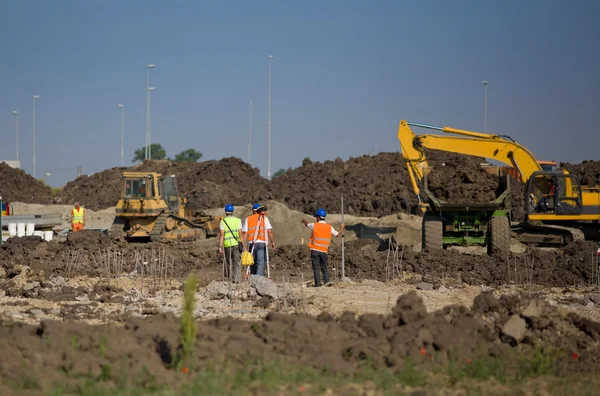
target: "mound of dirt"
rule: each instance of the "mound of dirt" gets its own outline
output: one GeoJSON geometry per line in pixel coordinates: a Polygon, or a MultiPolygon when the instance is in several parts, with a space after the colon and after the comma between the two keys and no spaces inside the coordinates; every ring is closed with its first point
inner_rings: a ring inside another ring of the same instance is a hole
{"type": "Polygon", "coordinates": [[[410,187],[409,177],[401,153],[381,153],[374,156],[364,156],[352,158],[345,162],[338,158],[334,161],[313,162],[306,157],[301,167],[289,170],[284,174],[272,180],[269,187],[269,198],[285,203],[289,207],[312,215],[317,208],[322,207],[331,212],[339,212],[341,194],[343,190],[346,211],[350,214],[373,216],[382,216],[402,212],[414,212],[417,207],[417,200],[410,187]]]}
{"type": "Polygon", "coordinates": [[[0,195],[4,202],[21,202],[28,203],[47,204],[52,202],[52,195],[51,188],[40,181],[34,178],[22,170],[13,168],[4,163],[0,163],[0,195]]]}
{"type": "MultiPolygon", "coordinates": [[[[600,335],[600,324],[573,314],[563,314],[546,302],[525,295],[496,297],[489,291],[476,296],[472,309],[452,305],[429,314],[415,291],[399,297],[390,315],[365,314],[358,317],[348,311],[337,319],[325,313],[316,318],[302,315],[269,314],[265,320],[252,322],[227,318],[198,323],[194,354],[185,371],[191,376],[227,361],[227,368],[251,370],[254,364],[272,363],[294,367],[306,366],[329,370],[340,375],[358,373],[367,361],[376,370],[385,370],[395,373],[404,368],[408,359],[421,368],[444,367],[450,364],[459,369],[482,360],[486,365],[502,364],[507,375],[517,377],[525,363],[548,364],[546,374],[560,376],[569,374],[597,372],[600,335]]],[[[148,319],[126,319],[124,326],[94,325],[47,320],[36,326],[6,322],[0,322],[0,345],[6,356],[10,356],[0,368],[0,376],[4,394],[11,394],[9,386],[24,387],[34,378],[40,394],[59,383],[62,389],[75,386],[86,380],[174,386],[181,386],[182,380],[178,372],[170,368],[177,351],[179,327],[178,319],[173,314],[162,314],[148,319]]]]}
{"type": "Polygon", "coordinates": [[[78,200],[86,207],[93,210],[99,210],[114,206],[118,201],[121,189],[121,181],[122,173],[126,171],[137,172],[158,172],[164,175],[176,175],[178,188],[183,197],[188,197],[188,208],[199,210],[221,206],[228,202],[239,204],[245,204],[261,198],[260,192],[265,192],[265,179],[261,178],[258,170],[239,159],[231,157],[218,160],[211,160],[198,163],[159,161],[150,161],[128,168],[114,168],[88,176],[82,176],[67,184],[54,202],[68,204],[78,200]]]}
{"type": "Polygon", "coordinates": [[[483,203],[492,201],[496,199],[498,193],[499,177],[488,174],[481,166],[479,161],[463,156],[456,156],[444,162],[444,165],[434,165],[432,170],[428,177],[429,189],[437,198],[450,203],[483,203]]]}
{"type": "Polygon", "coordinates": [[[579,164],[561,163],[561,167],[579,178],[582,185],[593,186],[600,185],[600,161],[587,160],[579,164]]]}
{"type": "MultiPolygon", "coordinates": [[[[102,262],[112,256],[113,263],[118,257],[123,273],[141,272],[140,262],[151,262],[153,257],[169,265],[169,276],[183,279],[191,270],[218,271],[223,263],[215,244],[214,250],[192,242],[125,243],[93,231],[83,231],[71,235],[66,243],[42,242],[39,237],[12,238],[0,247],[0,264],[9,273],[17,266],[28,266],[35,275],[42,270],[46,277],[54,275],[68,277],[76,275],[103,276],[102,262]]],[[[575,242],[560,250],[531,249],[528,253],[510,256],[510,263],[504,258],[469,255],[450,250],[433,253],[415,253],[407,247],[402,254],[402,267],[404,271],[436,279],[453,278],[471,285],[500,285],[508,283],[529,283],[550,286],[588,285],[592,278],[592,261],[598,245],[593,242],[575,242]]],[[[385,281],[388,252],[380,242],[367,239],[360,239],[345,243],[345,260],[346,276],[355,279],[374,279],[385,281]]],[[[310,262],[310,253],[306,245],[282,245],[270,251],[270,266],[273,279],[283,276],[289,277],[291,281],[299,281],[302,275],[307,280],[312,280],[312,268],[310,262]]],[[[331,245],[329,256],[329,268],[332,279],[338,279],[341,268],[341,246],[331,245]]],[[[0,280],[0,289],[7,285],[0,280]]],[[[12,291],[5,288],[10,296],[12,291]]]]}

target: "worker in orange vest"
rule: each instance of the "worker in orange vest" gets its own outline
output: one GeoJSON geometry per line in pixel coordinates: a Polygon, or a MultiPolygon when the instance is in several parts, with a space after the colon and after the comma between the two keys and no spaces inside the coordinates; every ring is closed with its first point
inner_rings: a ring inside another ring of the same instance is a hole
{"type": "Polygon", "coordinates": [[[266,206],[257,203],[252,206],[253,214],[245,219],[242,229],[242,240],[245,241],[245,245],[252,254],[254,259],[254,263],[250,268],[250,273],[254,275],[265,276],[265,263],[268,244],[273,250],[275,247],[274,236],[272,227],[266,214],[266,206]]]}
{"type": "Polygon", "coordinates": [[[328,254],[328,250],[332,236],[340,236],[346,226],[342,223],[340,230],[336,231],[334,227],[324,221],[327,214],[324,209],[320,208],[315,212],[316,223],[310,223],[305,219],[301,219],[302,223],[312,231],[308,245],[311,251],[311,258],[315,282],[315,287],[321,287],[320,276],[320,270],[323,274],[323,280],[325,285],[330,285],[330,280],[327,266],[328,254]]]}
{"type": "Polygon", "coordinates": [[[83,229],[85,225],[85,213],[83,207],[81,207],[79,202],[76,202],[74,207],[71,212],[70,219],[72,226],[72,231],[77,232],[83,229]]]}

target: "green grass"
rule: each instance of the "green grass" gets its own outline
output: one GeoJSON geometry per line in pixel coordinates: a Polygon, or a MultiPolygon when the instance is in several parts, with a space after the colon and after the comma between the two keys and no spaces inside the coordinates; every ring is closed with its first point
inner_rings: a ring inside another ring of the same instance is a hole
{"type": "MultiPolygon", "coordinates": [[[[374,390],[383,395],[393,395],[421,389],[434,394],[442,390],[465,390],[467,394],[494,394],[520,393],[527,388],[531,394],[538,394],[540,387],[547,388],[548,394],[559,394],[576,387],[579,394],[594,394],[600,382],[595,377],[587,378],[574,375],[564,378],[553,375],[553,364],[558,355],[535,349],[510,356],[509,361],[491,358],[486,358],[468,362],[454,362],[425,370],[408,361],[404,362],[403,368],[396,371],[376,367],[366,362],[362,368],[348,375],[330,370],[323,370],[279,362],[251,363],[233,366],[231,362],[207,364],[199,371],[177,372],[177,381],[173,384],[161,384],[160,379],[143,369],[129,380],[124,365],[118,369],[107,364],[102,366],[99,375],[73,378],[67,374],[61,385],[42,395],[106,395],[116,396],[125,395],[248,395],[252,394],[269,395],[318,395],[330,392],[334,394],[364,394],[374,390]]],[[[42,389],[35,377],[29,377],[19,385],[21,390],[42,389]]]]}

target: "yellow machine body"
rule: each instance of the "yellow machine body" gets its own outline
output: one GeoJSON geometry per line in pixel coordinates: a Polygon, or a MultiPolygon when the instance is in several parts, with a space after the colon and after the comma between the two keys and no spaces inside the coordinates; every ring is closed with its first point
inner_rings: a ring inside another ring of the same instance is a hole
{"type": "Polygon", "coordinates": [[[173,240],[196,240],[206,237],[218,236],[220,218],[216,218],[199,213],[192,213],[186,209],[186,199],[180,197],[174,175],[166,176],[153,172],[124,172],[122,178],[120,199],[115,208],[115,219],[109,233],[114,236],[122,236],[129,240],[141,240],[148,239],[153,241],[162,239],[173,240]]]}
{"type": "MultiPolygon", "coordinates": [[[[421,189],[420,184],[425,171],[430,168],[426,155],[427,150],[436,150],[480,157],[501,162],[517,172],[519,180],[525,185],[527,220],[529,224],[543,221],[546,227],[538,227],[538,231],[542,229],[551,233],[568,231],[570,237],[565,238],[563,242],[571,240],[583,239],[583,228],[592,238],[597,239],[600,219],[600,186],[581,186],[578,179],[564,170],[558,170],[555,161],[537,161],[532,152],[507,136],[468,131],[449,127],[438,127],[401,120],[398,131],[398,137],[413,189],[418,197],[421,189]],[[550,195],[552,183],[557,187],[552,210],[539,211],[540,203],[550,195]],[[461,135],[461,137],[432,134],[416,134],[411,130],[410,125],[424,128],[437,130],[447,134],[461,135]]],[[[486,172],[499,174],[493,166],[486,167],[486,172]]],[[[421,210],[424,214],[429,205],[420,201],[421,210]]],[[[535,240],[544,239],[536,236],[535,240]]]]}

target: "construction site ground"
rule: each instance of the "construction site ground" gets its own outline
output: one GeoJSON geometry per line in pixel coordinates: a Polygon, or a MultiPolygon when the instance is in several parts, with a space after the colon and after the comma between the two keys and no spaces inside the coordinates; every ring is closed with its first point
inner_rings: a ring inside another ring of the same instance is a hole
{"type": "MultiPolygon", "coordinates": [[[[487,257],[484,248],[455,248],[433,254],[420,251],[420,217],[407,214],[373,217],[345,216],[345,279],[341,275],[341,238],[335,238],[329,255],[332,286],[314,288],[307,242],[309,233],[299,220],[310,217],[275,201],[266,201],[278,246],[270,251],[271,282],[251,277],[238,286],[223,279],[222,257],[218,254],[216,239],[187,242],[128,243],[91,230],[68,235],[65,241],[46,242],[37,237],[12,238],[0,248],[0,350],[11,359],[0,367],[1,394],[153,394],[514,394],[553,394],[576,388],[585,393],[595,389],[600,335],[600,289],[593,284],[597,243],[575,243],[562,249],[531,249],[514,242],[510,258],[487,257]],[[177,350],[184,280],[191,271],[201,279],[195,297],[198,326],[193,361],[178,371],[170,367],[177,350]],[[398,242],[390,247],[390,238],[398,242]]],[[[61,213],[66,223],[70,206],[14,204],[20,212],[61,213]]],[[[96,212],[88,210],[90,228],[106,229],[115,214],[109,209],[96,212]]],[[[236,214],[243,218],[251,212],[248,205],[238,207],[236,214]]],[[[342,216],[334,213],[328,219],[338,228],[342,216]]],[[[222,215],[222,208],[206,209],[207,214],[222,215]]]]}
{"type": "MultiPolygon", "coordinates": [[[[220,217],[224,202],[234,202],[239,218],[249,215],[251,202],[266,203],[277,246],[269,250],[270,280],[250,276],[237,286],[223,278],[223,261],[214,238],[191,242],[128,243],[103,234],[113,221],[122,167],[78,178],[57,192],[11,169],[0,168],[0,178],[8,181],[2,195],[17,214],[61,214],[64,230],[69,228],[69,212],[75,199],[85,204],[88,230],[46,242],[37,237],[10,238],[0,249],[0,350],[5,358],[0,366],[0,394],[173,394],[322,394],[399,395],[532,394],[597,393],[600,348],[600,296],[596,242],[575,242],[563,248],[530,248],[513,241],[508,257],[489,257],[484,247],[455,247],[436,253],[421,252],[421,218],[415,214],[416,203],[400,153],[387,153],[318,163],[309,160],[270,182],[261,178],[257,170],[235,158],[191,164],[154,161],[133,168],[175,174],[192,207],[220,217]],[[332,285],[315,289],[307,244],[310,233],[300,222],[321,205],[329,210],[328,220],[338,229],[342,219],[338,209],[342,191],[345,199],[344,277],[342,273],[342,240],[334,237],[328,258],[332,285]],[[180,327],[186,277],[193,272],[199,276],[193,314],[197,327],[192,357],[182,368],[173,366],[181,348],[180,327]]],[[[439,153],[430,157],[436,173],[430,186],[437,196],[457,203],[464,199],[490,200],[499,180],[480,170],[480,159],[468,160],[439,153]]],[[[597,161],[564,166],[590,184],[598,181],[597,161]]],[[[513,218],[522,217],[522,192],[518,183],[512,186],[513,218]]]]}

